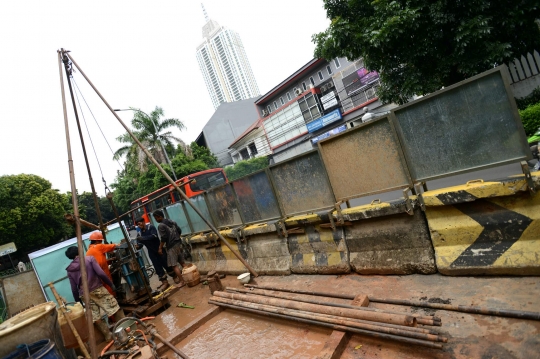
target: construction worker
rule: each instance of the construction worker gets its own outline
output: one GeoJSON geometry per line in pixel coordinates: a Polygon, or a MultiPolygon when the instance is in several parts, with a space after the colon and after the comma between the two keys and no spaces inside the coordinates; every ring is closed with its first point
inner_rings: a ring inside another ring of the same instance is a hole
{"type": "Polygon", "coordinates": [[[158,251],[159,256],[166,253],[167,259],[167,265],[172,268],[180,280],[178,287],[181,287],[185,285],[182,276],[182,271],[178,265],[180,264],[183,267],[187,267],[183,258],[183,256],[180,236],[181,234],[181,230],[175,222],[169,219],[164,218],[164,214],[160,209],[153,212],[154,219],[159,223],[158,228],[160,239],[160,245],[158,251]],[[166,252],[164,249],[165,246],[166,252]]]}
{"type": "MultiPolygon", "coordinates": [[[[114,289],[114,285],[110,279],[104,272],[93,256],[86,256],[84,259],[86,269],[88,286],[90,294],[90,304],[93,322],[104,336],[106,341],[112,340],[112,335],[108,327],[106,322],[101,319],[100,308],[109,316],[113,316],[116,322],[125,317],[124,311],[119,306],[116,300],[104,287],[105,284],[114,289]]],[[[75,245],[67,248],[65,254],[72,261],[66,269],[73,296],[76,301],[80,301],[83,293],[82,280],[80,269],[80,260],[78,254],[78,249],[75,245]]]]}
{"type": "Polygon", "coordinates": [[[177,276],[172,267],[167,266],[167,258],[166,253],[158,254],[160,244],[160,240],[158,237],[158,233],[155,227],[151,224],[146,224],[144,218],[140,217],[135,220],[138,230],[138,236],[136,240],[139,246],[142,245],[146,246],[151,261],[162,284],[157,290],[166,290],[170,285],[167,278],[167,273],[171,276],[176,284],[180,283],[181,279],[177,276]]]}
{"type": "MultiPolygon", "coordinates": [[[[118,245],[114,244],[103,244],[103,236],[101,231],[95,231],[89,236],[90,241],[90,245],[88,250],[85,256],[93,256],[103,271],[112,282],[112,277],[110,272],[109,267],[105,253],[111,252],[118,248],[118,245]]],[[[115,295],[115,293],[112,288],[112,287],[105,283],[104,286],[108,290],[110,294],[115,295]]]]}

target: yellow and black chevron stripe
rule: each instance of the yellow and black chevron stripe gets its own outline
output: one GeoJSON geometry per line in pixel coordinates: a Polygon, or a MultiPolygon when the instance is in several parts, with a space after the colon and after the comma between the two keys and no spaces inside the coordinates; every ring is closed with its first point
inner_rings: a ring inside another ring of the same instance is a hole
{"type": "Polygon", "coordinates": [[[473,274],[540,274],[540,195],[531,196],[527,193],[521,193],[509,196],[479,199],[469,192],[458,191],[454,194],[440,193],[437,198],[443,205],[426,207],[426,215],[436,255],[437,268],[441,273],[458,275],[473,274]]]}

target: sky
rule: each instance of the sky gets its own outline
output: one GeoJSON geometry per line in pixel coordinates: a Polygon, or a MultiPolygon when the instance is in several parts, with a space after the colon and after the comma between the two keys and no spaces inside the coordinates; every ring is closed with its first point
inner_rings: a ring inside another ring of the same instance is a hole
{"type": "MultiPolygon", "coordinates": [[[[158,105],[163,108],[166,118],[179,118],[188,129],[175,133],[187,143],[195,140],[214,110],[195,57],[195,49],[202,41],[202,28],[205,22],[200,1],[183,0],[139,1],[54,1],[56,0],[0,1],[0,26],[3,66],[0,66],[1,142],[3,156],[0,175],[34,174],[49,180],[54,188],[63,192],[70,191],[68,160],[57,54],[58,49],[65,48],[114,109],[133,107],[149,113],[158,105]]],[[[314,47],[310,36],[326,29],[329,23],[321,0],[275,0],[270,2],[242,0],[205,0],[204,5],[210,18],[239,33],[260,90],[264,94],[312,58],[314,47]]],[[[112,152],[122,146],[115,139],[125,131],[77,71],[73,79],[80,90],[78,99],[82,106],[80,116],[93,177],[98,195],[104,195],[103,177],[110,186],[121,166],[112,159],[112,152]]],[[[79,193],[91,190],[71,103],[67,97],[68,116],[76,185],[79,193]]],[[[118,112],[121,119],[129,125],[132,112],[118,112]]]]}

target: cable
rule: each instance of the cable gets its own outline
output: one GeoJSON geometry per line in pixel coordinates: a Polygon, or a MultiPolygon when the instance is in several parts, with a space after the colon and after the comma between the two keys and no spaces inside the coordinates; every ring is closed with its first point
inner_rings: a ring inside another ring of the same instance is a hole
{"type": "MultiPolygon", "coordinates": [[[[74,77],[72,75],[73,82],[76,88],[79,92],[91,114],[103,137],[112,153],[114,156],[114,152],[107,139],[92,111],[79,88],[76,82],[74,77]]],[[[118,160],[116,160],[122,170],[125,170],[118,160]]]]}

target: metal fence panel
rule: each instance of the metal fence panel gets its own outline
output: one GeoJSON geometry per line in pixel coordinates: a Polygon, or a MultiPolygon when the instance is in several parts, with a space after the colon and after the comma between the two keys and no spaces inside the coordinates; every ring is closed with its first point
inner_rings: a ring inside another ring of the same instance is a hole
{"type": "Polygon", "coordinates": [[[212,189],[207,192],[207,197],[210,211],[211,211],[216,222],[217,227],[222,227],[238,225],[242,224],[242,220],[239,213],[234,192],[229,183],[227,185],[212,189]]]}
{"type": "Polygon", "coordinates": [[[292,215],[298,213],[333,207],[335,200],[328,179],[327,175],[319,155],[317,151],[311,151],[272,166],[270,170],[274,184],[285,215],[292,215]]]}
{"type": "Polygon", "coordinates": [[[508,81],[508,70],[503,66],[486,72],[394,110],[396,128],[400,137],[411,174],[415,181],[437,178],[497,165],[515,162],[528,158],[530,154],[524,132],[508,81]]]}
{"type": "MultiPolygon", "coordinates": [[[[188,203],[185,207],[194,232],[198,232],[209,231],[210,228],[188,203]]],[[[211,221],[210,213],[203,194],[190,198],[191,202],[200,210],[203,215],[207,220],[211,221]]]]}
{"type": "Polygon", "coordinates": [[[410,177],[396,133],[388,117],[384,117],[361,125],[340,134],[319,142],[319,147],[323,161],[327,171],[331,185],[337,200],[345,200],[358,197],[412,186],[410,177]]]}
{"type": "Polygon", "coordinates": [[[279,218],[281,217],[278,203],[273,191],[270,181],[266,172],[262,171],[257,173],[241,178],[232,182],[232,185],[237,196],[240,209],[245,224],[279,218]]]}
{"type": "Polygon", "coordinates": [[[181,202],[175,203],[165,208],[169,218],[170,219],[176,222],[182,231],[182,235],[186,235],[191,233],[191,231],[188,220],[181,202]]]}

